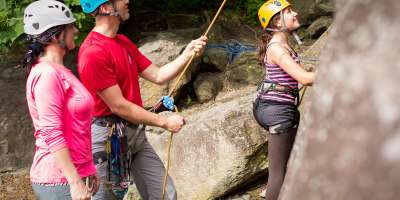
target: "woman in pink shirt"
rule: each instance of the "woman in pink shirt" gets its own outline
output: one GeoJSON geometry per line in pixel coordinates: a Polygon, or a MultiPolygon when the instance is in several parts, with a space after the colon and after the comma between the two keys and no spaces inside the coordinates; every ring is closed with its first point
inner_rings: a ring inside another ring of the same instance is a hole
{"type": "Polygon", "coordinates": [[[24,64],[28,69],[29,74],[26,85],[26,96],[30,113],[35,130],[36,149],[30,174],[33,190],[39,199],[53,200],[75,199],[88,199],[98,190],[98,181],[92,157],[90,127],[94,102],[90,94],[74,75],[63,64],[63,59],[67,52],[75,48],[74,37],[78,30],[74,25],[75,20],[69,8],[62,3],[54,0],[43,0],[33,2],[25,9],[24,18],[24,30],[30,43],[28,47],[28,51],[24,59],[24,64]]]}

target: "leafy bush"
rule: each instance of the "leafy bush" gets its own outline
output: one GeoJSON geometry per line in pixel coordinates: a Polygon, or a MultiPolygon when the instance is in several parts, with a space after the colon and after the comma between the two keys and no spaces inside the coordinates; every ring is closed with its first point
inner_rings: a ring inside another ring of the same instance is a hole
{"type": "MultiPolygon", "coordinates": [[[[14,42],[18,42],[23,41],[23,14],[25,7],[34,1],[31,0],[0,0],[0,51],[3,51],[10,47],[14,42]]],[[[83,13],[79,4],[79,0],[64,0],[65,4],[69,6],[74,14],[77,20],[76,24],[81,33],[78,36],[78,43],[81,42],[91,27],[93,23],[93,19],[83,13]]]]}
{"type": "MultiPolygon", "coordinates": [[[[23,41],[23,14],[24,10],[29,3],[33,2],[33,0],[0,0],[0,52],[1,52],[7,49],[14,43],[23,41]]],[[[150,9],[159,10],[163,12],[177,12],[181,11],[190,12],[197,12],[201,10],[208,10],[213,11],[218,8],[222,1],[222,0],[215,1],[193,0],[145,0],[141,1],[132,1],[134,9],[150,9]]],[[[226,7],[231,9],[240,14],[250,25],[257,25],[257,12],[260,5],[266,1],[264,0],[228,0],[226,7]]],[[[77,42],[79,44],[84,38],[93,26],[94,19],[83,13],[78,0],[64,0],[65,4],[69,6],[77,20],[76,24],[80,32],[77,42]]]]}

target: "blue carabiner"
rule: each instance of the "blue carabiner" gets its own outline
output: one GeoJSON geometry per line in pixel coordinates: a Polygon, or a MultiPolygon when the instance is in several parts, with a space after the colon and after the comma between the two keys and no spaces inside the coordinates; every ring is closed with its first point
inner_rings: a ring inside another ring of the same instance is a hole
{"type": "Polygon", "coordinates": [[[164,96],[163,95],[162,100],[164,107],[166,107],[168,110],[173,111],[174,109],[174,99],[172,97],[168,96],[164,96]]]}

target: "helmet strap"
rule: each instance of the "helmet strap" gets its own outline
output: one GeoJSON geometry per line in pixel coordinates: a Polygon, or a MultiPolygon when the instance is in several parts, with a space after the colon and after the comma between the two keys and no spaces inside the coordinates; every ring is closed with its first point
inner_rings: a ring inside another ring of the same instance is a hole
{"type": "Polygon", "coordinates": [[[266,28],[265,30],[273,32],[291,32],[291,33],[295,39],[298,44],[298,45],[302,45],[303,43],[300,38],[298,34],[294,31],[290,31],[287,27],[284,19],[284,14],[282,9],[280,12],[280,15],[282,27],[280,29],[276,29],[266,28]]]}
{"type": "Polygon", "coordinates": [[[282,26],[280,30],[283,32],[289,32],[289,31],[286,25],[284,17],[283,8],[280,12],[280,14],[281,22],[282,26]]]}
{"type": "Polygon", "coordinates": [[[67,45],[65,41],[66,41],[66,30],[68,29],[64,28],[60,34],[60,37],[62,34],[62,38],[60,38],[58,42],[59,46],[65,50],[65,51],[67,55],[68,50],[69,52],[67,45]]]}
{"type": "Polygon", "coordinates": [[[113,11],[110,13],[98,13],[99,16],[112,16],[119,17],[121,21],[121,19],[120,14],[117,12],[115,6],[113,2],[107,2],[112,5],[113,11]]]}

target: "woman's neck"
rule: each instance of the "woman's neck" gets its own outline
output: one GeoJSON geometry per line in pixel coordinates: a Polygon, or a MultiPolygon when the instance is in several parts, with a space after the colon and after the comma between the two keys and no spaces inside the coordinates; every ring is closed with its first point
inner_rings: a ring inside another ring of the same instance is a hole
{"type": "Polygon", "coordinates": [[[271,42],[279,42],[281,43],[288,44],[288,39],[289,33],[287,32],[275,32],[273,35],[272,40],[271,38],[271,42]]]}
{"type": "Polygon", "coordinates": [[[46,46],[43,54],[40,58],[41,61],[45,61],[53,63],[60,65],[63,65],[63,61],[65,54],[66,50],[58,45],[56,44],[50,44],[46,46]]]}

